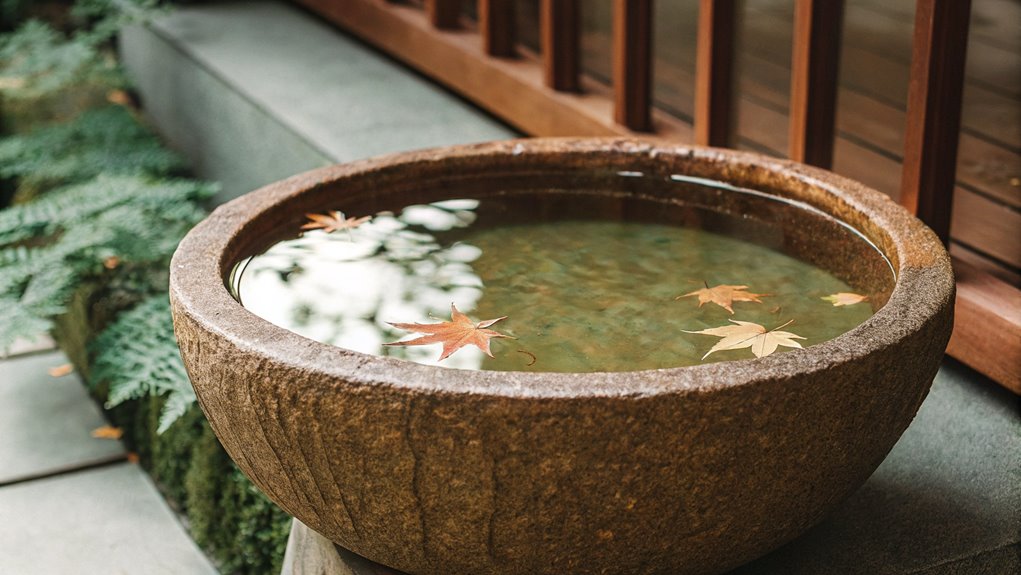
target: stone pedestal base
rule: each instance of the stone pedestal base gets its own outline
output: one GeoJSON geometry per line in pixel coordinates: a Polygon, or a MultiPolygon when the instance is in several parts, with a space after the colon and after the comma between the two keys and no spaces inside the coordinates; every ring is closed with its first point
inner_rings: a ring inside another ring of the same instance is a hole
{"type": "Polygon", "coordinates": [[[294,518],[287,545],[281,575],[407,575],[401,572],[371,561],[353,553],[341,547],[314,531],[298,520],[294,518]]]}

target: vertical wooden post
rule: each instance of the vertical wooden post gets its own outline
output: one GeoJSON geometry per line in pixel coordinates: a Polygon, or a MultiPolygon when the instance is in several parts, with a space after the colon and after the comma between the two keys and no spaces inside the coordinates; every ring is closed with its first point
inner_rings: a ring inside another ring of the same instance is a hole
{"type": "Polygon", "coordinates": [[[900,202],[935,231],[945,243],[949,241],[952,202],[955,178],[971,0],[917,0],[907,111],[904,158],[900,202]]]}
{"type": "Polygon", "coordinates": [[[432,25],[439,29],[455,29],[459,27],[460,9],[460,2],[457,0],[424,0],[424,6],[427,14],[432,25]]]}
{"type": "Polygon", "coordinates": [[[652,0],[614,0],[613,21],[613,76],[615,96],[615,121],[633,130],[640,131],[651,131],[652,23],[652,0]]]}
{"type": "Polygon", "coordinates": [[[696,145],[728,147],[732,127],[731,122],[733,115],[733,80],[734,38],[736,11],[735,0],[700,0],[697,49],[694,127],[696,145]]]}
{"type": "Polygon", "coordinates": [[[491,56],[502,57],[513,57],[515,53],[516,36],[515,5],[515,0],[478,0],[478,15],[479,27],[482,35],[484,51],[491,56]]]}
{"type": "Polygon", "coordinates": [[[832,165],[835,129],[837,87],[844,0],[796,0],[794,26],[791,80],[789,155],[794,160],[826,168],[832,165]]]}
{"type": "Polygon", "coordinates": [[[580,43],[579,39],[580,15],[577,0],[542,0],[540,18],[540,36],[545,84],[555,90],[574,92],[579,91],[580,55],[580,43]]]}

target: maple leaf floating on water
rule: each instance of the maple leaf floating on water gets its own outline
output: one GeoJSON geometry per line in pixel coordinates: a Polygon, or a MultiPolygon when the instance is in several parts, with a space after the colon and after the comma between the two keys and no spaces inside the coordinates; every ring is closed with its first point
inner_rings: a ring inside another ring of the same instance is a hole
{"type": "Polygon", "coordinates": [[[467,345],[474,345],[483,351],[486,355],[493,357],[490,348],[490,338],[508,338],[512,337],[487,328],[499,321],[504,320],[506,316],[474,323],[466,315],[462,313],[452,303],[451,308],[452,321],[433,324],[405,323],[389,323],[395,327],[412,332],[429,334],[415,339],[383,344],[389,346],[412,346],[442,343],[444,348],[438,360],[443,360],[459,349],[467,345]]]}
{"type": "Polygon", "coordinates": [[[831,303],[835,307],[852,305],[869,300],[868,296],[853,293],[841,292],[820,298],[823,300],[831,303]]]}
{"type": "Polygon", "coordinates": [[[766,330],[764,326],[750,322],[734,320],[728,320],[736,325],[724,326],[697,331],[681,330],[687,333],[709,335],[722,338],[702,358],[703,360],[711,354],[718,351],[733,350],[749,347],[755,356],[760,358],[770,355],[780,346],[799,348],[803,347],[793,339],[806,339],[790,332],[778,330],[790,324],[792,320],[772,330],[766,330]]]}
{"type": "Polygon", "coordinates": [[[747,292],[747,286],[741,285],[718,285],[711,288],[706,285],[706,287],[677,297],[674,300],[686,297],[697,296],[699,301],[699,308],[708,303],[713,303],[727,310],[731,314],[735,313],[732,308],[733,302],[741,301],[761,303],[760,297],[768,297],[769,294],[758,294],[747,292]]]}
{"type": "Polygon", "coordinates": [[[308,230],[321,229],[328,234],[338,230],[345,229],[353,229],[370,220],[372,216],[366,216],[359,218],[346,218],[343,212],[333,210],[323,214],[305,214],[310,221],[301,226],[301,230],[308,230]]]}

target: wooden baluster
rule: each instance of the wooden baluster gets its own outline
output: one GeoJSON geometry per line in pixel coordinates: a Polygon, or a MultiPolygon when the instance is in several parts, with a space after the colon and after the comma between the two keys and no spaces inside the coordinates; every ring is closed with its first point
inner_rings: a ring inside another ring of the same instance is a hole
{"type": "Polygon", "coordinates": [[[540,32],[543,63],[544,81],[546,85],[558,91],[577,92],[580,88],[579,80],[580,62],[579,33],[580,22],[578,0],[541,0],[540,32]]]}
{"type": "Polygon", "coordinates": [[[492,56],[501,57],[513,57],[516,53],[516,23],[515,4],[514,0],[478,0],[478,19],[483,41],[483,46],[486,53],[492,56]]]}
{"type": "Polygon", "coordinates": [[[424,3],[425,10],[432,25],[439,29],[455,29],[459,28],[460,10],[460,2],[457,0],[425,0],[424,3]]]}
{"type": "Polygon", "coordinates": [[[905,133],[905,147],[900,202],[935,231],[946,244],[949,240],[952,202],[955,178],[971,0],[917,0],[905,133]]]}
{"type": "Polygon", "coordinates": [[[725,147],[729,144],[732,126],[733,108],[733,74],[734,38],[736,11],[735,0],[700,0],[697,51],[694,124],[695,142],[700,145],[725,147]]]}
{"type": "Polygon", "coordinates": [[[652,21],[652,0],[614,0],[613,23],[613,79],[615,95],[615,121],[633,130],[640,131],[651,131],[652,21]]]}
{"type": "Polygon", "coordinates": [[[796,0],[795,11],[791,78],[789,156],[794,160],[830,169],[832,164],[834,143],[838,71],[844,0],[796,0]]]}

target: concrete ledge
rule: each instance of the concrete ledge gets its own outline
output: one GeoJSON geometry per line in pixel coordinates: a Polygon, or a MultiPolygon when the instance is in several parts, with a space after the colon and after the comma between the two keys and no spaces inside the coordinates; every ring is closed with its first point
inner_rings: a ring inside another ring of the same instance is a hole
{"type": "Polygon", "coordinates": [[[131,27],[119,37],[123,61],[138,89],[149,117],[172,145],[188,157],[200,176],[221,182],[224,188],[217,200],[221,202],[271,182],[322,165],[411,149],[510,138],[518,134],[474,107],[293,6],[278,2],[256,1],[180,6],[170,15],[147,28],[131,27]]]}

